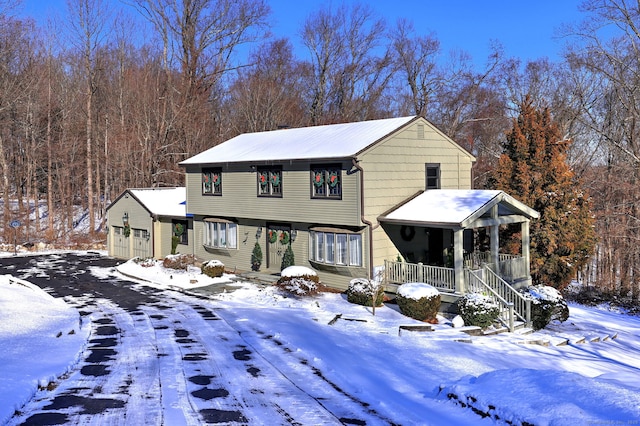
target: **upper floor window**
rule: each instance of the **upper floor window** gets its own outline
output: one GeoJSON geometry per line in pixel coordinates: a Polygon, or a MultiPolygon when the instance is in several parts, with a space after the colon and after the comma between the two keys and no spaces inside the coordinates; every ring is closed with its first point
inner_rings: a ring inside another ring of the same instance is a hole
{"type": "Polygon", "coordinates": [[[338,166],[312,166],[311,171],[311,190],[312,198],[335,198],[340,199],[342,195],[341,168],[338,166]]]}
{"type": "Polygon", "coordinates": [[[258,195],[261,196],[282,197],[282,167],[270,167],[268,168],[258,168],[257,171],[258,195]]]}
{"type": "Polygon", "coordinates": [[[210,169],[203,169],[202,176],[202,194],[218,195],[222,195],[222,174],[221,169],[217,168],[210,169]]]}
{"type": "Polygon", "coordinates": [[[426,163],[426,182],[425,189],[441,189],[440,174],[440,164],[432,163],[426,163]]]}

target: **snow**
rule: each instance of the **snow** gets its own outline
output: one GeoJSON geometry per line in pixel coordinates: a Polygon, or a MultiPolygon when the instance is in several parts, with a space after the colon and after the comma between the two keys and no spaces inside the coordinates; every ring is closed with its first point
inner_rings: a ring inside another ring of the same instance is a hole
{"type": "Polygon", "coordinates": [[[348,158],[354,156],[374,143],[415,119],[415,116],[338,124],[279,130],[273,131],[242,134],[179,163],[183,165],[221,163],[279,161],[299,159],[332,158],[348,158]]]}
{"type": "Polygon", "coordinates": [[[33,396],[39,386],[43,387],[72,368],[89,335],[89,327],[82,324],[78,311],[66,305],[64,301],[54,298],[36,286],[24,281],[12,279],[6,274],[0,277],[0,355],[0,421],[1,425],[23,404],[33,396]]]}
{"type": "Polygon", "coordinates": [[[301,266],[290,266],[281,271],[281,277],[297,277],[312,276],[316,276],[317,274],[316,272],[309,268],[301,266]]]}
{"type": "Polygon", "coordinates": [[[397,294],[405,298],[419,300],[422,298],[430,298],[438,295],[439,294],[438,290],[434,287],[428,284],[424,283],[407,283],[402,285],[398,289],[397,294]]]}
{"type": "Polygon", "coordinates": [[[132,189],[128,190],[150,213],[163,216],[186,217],[186,187],[177,187],[175,188],[154,188],[132,189]]]}
{"type": "MultiPolygon", "coordinates": [[[[253,349],[268,354],[264,335],[270,335],[291,350],[291,356],[303,358],[324,378],[348,395],[355,395],[372,410],[386,414],[395,424],[507,424],[565,425],[588,424],[638,424],[640,417],[640,318],[602,309],[570,304],[570,319],[564,323],[553,323],[547,329],[527,335],[508,333],[490,336],[469,336],[441,316],[431,332],[399,332],[399,326],[423,324],[400,314],[395,305],[387,304],[371,316],[371,308],[348,303],[342,294],[322,294],[313,298],[291,298],[276,288],[240,283],[235,291],[211,296],[217,315],[236,329],[253,349]],[[328,325],[337,314],[356,321],[339,320],[328,325]],[[468,406],[492,416],[483,419],[468,406]],[[569,343],[558,346],[553,343],[560,341],[569,343]],[[265,334],[256,335],[253,327],[265,334]]],[[[82,325],[76,311],[33,286],[10,283],[6,277],[0,277],[0,401],[0,423],[4,423],[12,413],[34,394],[36,388],[63,374],[75,364],[88,336],[87,325],[82,325]]],[[[216,281],[192,270],[179,273],[163,269],[160,264],[144,267],[128,261],[119,267],[120,271],[145,280],[146,285],[187,289],[216,281]]],[[[278,364],[279,372],[295,375],[294,365],[278,364]]],[[[97,276],[113,276],[113,271],[96,267],[91,272],[97,276]]],[[[172,418],[178,407],[168,407],[164,418],[172,418]]],[[[238,387],[235,392],[246,392],[246,398],[251,399],[251,389],[238,387]]],[[[276,419],[262,418],[262,424],[274,424],[276,419]]],[[[380,424],[378,419],[368,419],[367,424],[380,424]]],[[[346,402],[326,400],[325,404],[341,404],[346,402]]]]}
{"type": "Polygon", "coordinates": [[[464,222],[483,214],[492,206],[499,203],[499,214],[518,213],[534,218],[539,216],[538,212],[521,203],[502,191],[496,190],[473,190],[451,189],[441,189],[437,190],[428,190],[395,209],[380,220],[382,221],[404,223],[408,222],[417,223],[456,224],[463,227],[464,222]]]}

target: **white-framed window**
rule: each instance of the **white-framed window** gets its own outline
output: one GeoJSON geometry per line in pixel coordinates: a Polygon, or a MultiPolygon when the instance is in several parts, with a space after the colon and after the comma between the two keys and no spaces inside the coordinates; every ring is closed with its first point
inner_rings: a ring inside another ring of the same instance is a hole
{"type": "Polygon", "coordinates": [[[203,169],[202,176],[202,191],[203,195],[222,195],[222,172],[220,168],[209,168],[203,169]]]}
{"type": "Polygon", "coordinates": [[[237,249],[237,224],[224,221],[204,221],[204,229],[203,244],[208,247],[228,249],[237,249]]]}
{"type": "Polygon", "coordinates": [[[316,231],[310,231],[310,260],[320,263],[349,266],[362,266],[362,235],[357,233],[348,233],[316,231]]]}

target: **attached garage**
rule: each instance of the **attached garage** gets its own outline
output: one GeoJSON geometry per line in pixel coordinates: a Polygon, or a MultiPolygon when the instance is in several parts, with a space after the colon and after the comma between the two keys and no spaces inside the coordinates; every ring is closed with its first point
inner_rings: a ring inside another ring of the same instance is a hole
{"type": "Polygon", "coordinates": [[[109,255],[117,258],[128,259],[135,257],[161,259],[172,252],[172,239],[175,235],[178,239],[177,253],[192,253],[191,245],[193,229],[192,221],[187,219],[185,206],[186,192],[184,187],[176,188],[160,188],[126,189],[107,209],[108,232],[107,241],[109,255]]]}

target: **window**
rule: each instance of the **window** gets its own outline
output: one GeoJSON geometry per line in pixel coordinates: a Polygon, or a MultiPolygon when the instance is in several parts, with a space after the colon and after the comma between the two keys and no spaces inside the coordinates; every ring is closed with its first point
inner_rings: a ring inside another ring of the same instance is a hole
{"type": "Polygon", "coordinates": [[[202,176],[202,193],[212,195],[222,195],[222,174],[221,169],[203,169],[202,176]]]}
{"type": "Polygon", "coordinates": [[[188,226],[187,221],[172,220],[172,235],[178,237],[179,241],[179,244],[188,245],[188,226]]]}
{"type": "Polygon", "coordinates": [[[324,232],[315,231],[310,231],[310,257],[312,261],[328,264],[342,265],[347,266],[362,266],[362,235],[354,233],[324,232]]]}
{"type": "Polygon", "coordinates": [[[228,249],[237,249],[237,224],[225,221],[217,221],[205,220],[204,225],[204,233],[203,244],[208,247],[228,249]]]}
{"type": "Polygon", "coordinates": [[[440,189],[440,164],[431,163],[426,164],[426,189],[440,189]]]}
{"type": "Polygon", "coordinates": [[[282,168],[258,168],[257,172],[258,186],[258,196],[282,197],[282,168]]]}
{"type": "Polygon", "coordinates": [[[312,166],[311,173],[311,188],[312,198],[335,198],[340,199],[342,194],[341,191],[341,168],[338,166],[312,166]]]}

